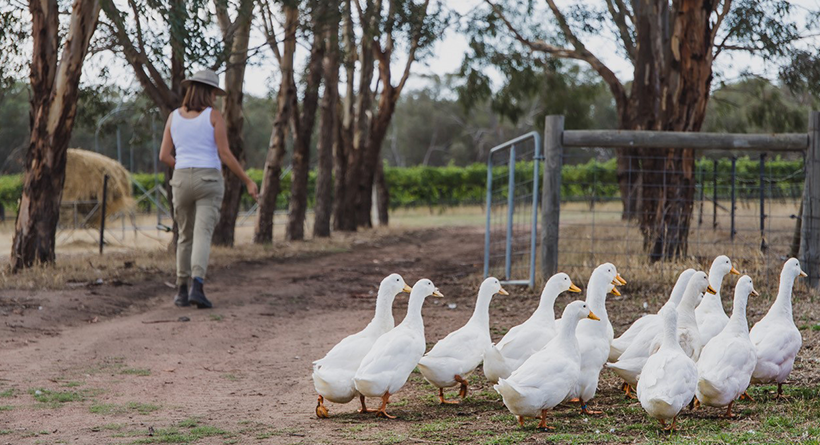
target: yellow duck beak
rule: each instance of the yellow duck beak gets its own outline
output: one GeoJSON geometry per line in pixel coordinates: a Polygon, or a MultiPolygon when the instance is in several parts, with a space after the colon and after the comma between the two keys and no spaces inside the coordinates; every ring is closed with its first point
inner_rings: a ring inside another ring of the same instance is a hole
{"type": "Polygon", "coordinates": [[[433,296],[438,297],[444,297],[442,293],[438,290],[435,290],[432,294],[433,296]]]}
{"type": "Polygon", "coordinates": [[[502,288],[500,288],[500,290],[498,292],[499,294],[504,295],[509,295],[509,292],[502,288]]]}
{"type": "Polygon", "coordinates": [[[600,321],[600,318],[597,316],[591,311],[590,312],[587,318],[589,319],[596,320],[600,321]]]}
{"type": "Polygon", "coordinates": [[[571,292],[580,293],[582,290],[578,287],[575,285],[571,283],[571,284],[568,290],[571,292]]]}
{"type": "Polygon", "coordinates": [[[740,275],[740,272],[733,266],[730,271],[730,274],[736,275],[740,275]]]}
{"type": "Polygon", "coordinates": [[[412,290],[412,289],[409,285],[405,284],[403,289],[402,291],[406,293],[410,293],[412,290]]]}
{"type": "Polygon", "coordinates": [[[755,296],[755,297],[759,296],[759,294],[756,290],[752,289],[752,292],[751,290],[750,295],[755,296]]]}
{"type": "Polygon", "coordinates": [[[715,289],[710,285],[709,285],[705,291],[711,294],[716,295],[717,293],[715,289]]]}
{"type": "Polygon", "coordinates": [[[617,274],[615,278],[612,282],[613,285],[623,285],[627,284],[627,281],[623,279],[620,275],[621,274],[617,274]]]}
{"type": "Polygon", "coordinates": [[[799,275],[799,276],[804,278],[808,277],[807,273],[801,270],[801,271],[799,275]]]}
{"type": "Polygon", "coordinates": [[[611,293],[616,296],[620,296],[622,295],[618,290],[617,288],[613,287],[613,288],[610,293],[611,293]]]}

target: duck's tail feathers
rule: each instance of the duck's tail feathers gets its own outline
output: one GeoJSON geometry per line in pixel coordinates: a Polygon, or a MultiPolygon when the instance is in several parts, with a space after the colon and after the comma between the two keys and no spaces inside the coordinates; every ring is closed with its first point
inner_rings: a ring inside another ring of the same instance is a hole
{"type": "Polygon", "coordinates": [[[483,370],[486,378],[492,383],[498,382],[502,379],[508,378],[513,371],[497,347],[491,346],[484,352],[483,370]]]}
{"type": "Polygon", "coordinates": [[[493,386],[497,393],[501,395],[505,399],[520,397],[521,393],[511,384],[503,378],[501,378],[498,383],[493,386]]]}

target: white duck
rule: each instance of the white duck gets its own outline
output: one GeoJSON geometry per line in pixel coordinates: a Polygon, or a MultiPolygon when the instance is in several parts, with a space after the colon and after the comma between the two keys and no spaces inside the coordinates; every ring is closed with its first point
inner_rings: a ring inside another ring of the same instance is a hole
{"type": "Polygon", "coordinates": [[[747,301],[750,295],[757,296],[751,278],[745,275],[738,280],[735,291],[732,315],[725,328],[704,347],[697,365],[698,371],[698,382],[696,390],[697,400],[702,404],[715,407],[727,406],[726,417],[735,417],[731,410],[735,399],[742,395],[748,387],[757,362],[755,348],[750,339],[746,315],[747,301]]]}
{"type": "MultiPolygon", "coordinates": [[[[638,319],[620,336],[614,339],[610,347],[609,362],[615,362],[643,329],[649,326],[656,331],[660,331],[663,321],[659,314],[647,314],[638,319]]],[[[673,288],[669,297],[668,302],[672,302],[676,308],[682,298],[684,291],[689,280],[696,271],[693,269],[685,269],[679,276],[673,288]]]]}
{"type": "Polygon", "coordinates": [[[600,317],[600,322],[594,322],[590,320],[582,320],[578,325],[576,331],[581,357],[581,372],[577,382],[570,392],[570,399],[578,399],[581,403],[581,412],[587,414],[598,414],[602,412],[589,410],[586,405],[595,395],[597,389],[600,372],[607,361],[610,344],[613,338],[612,331],[605,305],[607,292],[614,289],[613,285],[627,283],[619,275],[614,265],[610,263],[604,263],[596,268],[591,275],[586,292],[586,302],[590,310],[600,317]]]}
{"type": "Polygon", "coordinates": [[[793,320],[791,300],[794,282],[798,276],[807,277],[806,273],[802,271],[799,261],[795,258],[791,258],[784,265],[781,274],[778,294],[775,301],[768,312],[750,331],[750,338],[756,349],[757,357],[757,364],[752,376],[751,383],[769,383],[776,382],[778,386],[777,393],[778,397],[782,396],[782,386],[792,369],[795,358],[802,345],[802,337],[793,320]]]}
{"type": "Polygon", "coordinates": [[[393,329],[379,337],[362,361],[353,379],[357,391],[364,396],[382,398],[382,403],[376,414],[382,417],[395,418],[386,412],[389,397],[401,389],[425,352],[426,345],[421,310],[424,301],[428,295],[443,296],[429,279],[421,279],[413,287],[409,298],[407,314],[402,322],[393,329]]]}
{"type": "MultiPolygon", "coordinates": [[[[324,358],[313,362],[313,375],[314,387],[319,394],[316,415],[321,418],[328,417],[328,411],[323,402],[325,398],[335,403],[346,403],[353,399],[358,393],[355,388],[353,380],[354,375],[364,357],[368,353],[378,337],[394,328],[394,320],[392,312],[392,306],[395,296],[402,292],[410,292],[410,288],[399,274],[394,273],[383,279],[380,284],[377,297],[375,315],[369,324],[361,331],[345,338],[331,349],[324,358]]],[[[367,412],[364,396],[359,394],[361,405],[360,412],[367,412]]]]}
{"type": "Polygon", "coordinates": [[[739,275],[740,274],[733,266],[730,259],[726,255],[722,255],[715,258],[709,270],[709,283],[717,293],[713,295],[704,295],[703,300],[696,310],[696,317],[703,344],[705,345],[725,327],[729,319],[724,310],[720,294],[723,280],[727,274],[739,275]]]}
{"type": "MultiPolygon", "coordinates": [[[[679,344],[686,355],[694,361],[698,360],[702,347],[695,315],[695,309],[701,301],[703,292],[711,294],[716,291],[709,284],[706,274],[702,272],[695,272],[687,284],[683,297],[676,308],[679,344]]],[[[639,376],[648,358],[660,349],[663,339],[663,331],[653,328],[643,330],[621,356],[618,361],[607,365],[631,387],[636,388],[639,376]]],[[[629,392],[627,387],[627,397],[629,392]]]]}
{"type": "Polygon", "coordinates": [[[675,303],[670,301],[665,304],[658,313],[664,321],[663,332],[663,341],[659,351],[648,358],[642,371],[637,386],[637,396],[642,406],[650,417],[657,419],[665,429],[674,430],[677,416],[683,407],[691,401],[694,397],[698,374],[695,362],[685,354],[679,343],[677,325],[677,312],[675,303]],[[666,421],[671,419],[672,423],[667,428],[666,421]]]}
{"type": "Polygon", "coordinates": [[[460,384],[459,397],[466,398],[468,385],[466,379],[482,361],[485,350],[492,345],[489,329],[489,306],[494,294],[509,295],[507,291],[503,289],[498,279],[490,276],[480,286],[473,315],[465,325],[436,343],[433,348],[420,359],[418,366],[421,373],[427,381],[439,388],[439,398],[441,403],[460,403],[456,401],[446,401],[444,397],[443,388],[448,388],[460,384]]]}
{"type": "Polygon", "coordinates": [[[556,299],[563,291],[582,292],[579,288],[572,283],[570,277],[564,273],[558,273],[548,280],[543,289],[538,307],[525,322],[510,329],[496,345],[492,346],[485,351],[483,370],[486,377],[491,383],[497,383],[500,378],[506,378],[533,354],[541,349],[556,335],[554,305],[556,299]]]}
{"type": "Polygon", "coordinates": [[[567,398],[570,390],[577,382],[581,371],[581,355],[576,337],[576,329],[579,321],[586,318],[593,320],[600,320],[588,307],[585,302],[576,301],[569,304],[564,310],[561,325],[556,336],[542,349],[534,354],[528,359],[506,379],[502,378],[493,388],[502,396],[505,405],[518,419],[519,424],[523,426],[525,417],[539,417],[541,421],[538,428],[553,428],[546,426],[546,412],[567,398]]]}

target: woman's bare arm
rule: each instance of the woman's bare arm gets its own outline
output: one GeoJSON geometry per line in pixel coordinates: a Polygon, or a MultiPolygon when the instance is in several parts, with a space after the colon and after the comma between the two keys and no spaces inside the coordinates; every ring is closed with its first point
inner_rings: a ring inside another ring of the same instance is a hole
{"type": "Polygon", "coordinates": [[[249,177],[233,154],[230,150],[227,135],[226,125],[223,117],[218,110],[213,109],[211,115],[211,120],[214,126],[214,134],[219,156],[222,162],[236,175],[243,181],[249,193],[255,200],[258,199],[258,188],[255,182],[249,177]]]}
{"type": "Polygon", "coordinates": [[[159,156],[159,160],[173,169],[175,166],[175,157],[171,154],[174,147],[171,135],[171,121],[173,113],[169,114],[163,134],[159,156]]]}

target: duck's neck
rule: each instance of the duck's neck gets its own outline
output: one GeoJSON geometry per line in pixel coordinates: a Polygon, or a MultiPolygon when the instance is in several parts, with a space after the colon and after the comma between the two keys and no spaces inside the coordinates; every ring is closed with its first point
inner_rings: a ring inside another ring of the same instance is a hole
{"type": "Polygon", "coordinates": [[[677,330],[677,324],[676,319],[665,319],[664,322],[663,341],[662,339],[661,349],[681,349],[678,339],[677,330]]]}
{"type": "Polygon", "coordinates": [[[770,309],[769,313],[780,315],[793,319],[792,304],[792,296],[795,278],[791,276],[786,276],[786,274],[781,274],[778,293],[775,301],[770,309]]]}
{"type": "Polygon", "coordinates": [[[709,305],[717,305],[722,307],[720,292],[725,274],[719,272],[714,265],[710,270],[708,277],[708,281],[710,285],[716,292],[716,294],[704,293],[703,302],[709,305]]]}
{"type": "Polygon", "coordinates": [[[417,293],[415,295],[411,293],[408,304],[408,307],[406,316],[402,322],[402,325],[410,325],[416,327],[421,326],[423,329],[422,312],[422,306],[426,296],[421,295],[417,293]]]}
{"type": "Polygon", "coordinates": [[[492,292],[487,290],[481,289],[478,295],[474,311],[468,323],[469,324],[477,324],[482,327],[486,326],[489,330],[489,306],[493,296],[492,292]]]}
{"type": "Polygon", "coordinates": [[[688,286],[681,301],[677,307],[678,321],[679,325],[687,324],[692,322],[697,323],[695,317],[695,309],[697,305],[697,300],[700,293],[695,287],[689,288],[688,286]]]}
{"type": "Polygon", "coordinates": [[[544,290],[541,296],[539,304],[537,308],[534,312],[531,318],[535,318],[549,322],[554,322],[555,319],[554,306],[558,293],[550,288],[544,290]]]}
{"type": "Polygon", "coordinates": [[[605,305],[607,290],[607,283],[604,283],[602,279],[598,278],[596,279],[590,280],[587,291],[586,302],[589,308],[595,315],[599,317],[604,324],[608,321],[608,316],[605,305]]]}
{"type": "Polygon", "coordinates": [[[394,325],[394,320],[392,310],[392,306],[395,296],[390,290],[379,289],[379,292],[377,297],[375,313],[373,320],[374,323],[383,324],[381,323],[394,325]]]}
{"type": "Polygon", "coordinates": [[[748,293],[746,296],[742,295],[746,292],[736,292],[734,297],[733,310],[728,323],[727,326],[731,326],[732,329],[741,332],[749,332],[747,319],[746,316],[746,312],[748,297],[748,293]]]}
{"type": "Polygon", "coordinates": [[[563,317],[558,334],[556,338],[560,339],[560,341],[565,344],[570,340],[575,340],[576,329],[580,320],[574,315],[570,317],[563,317]]]}
{"type": "Polygon", "coordinates": [[[680,303],[684,294],[687,282],[683,277],[679,277],[670,295],[668,302],[672,303],[676,308],[680,303]]]}

